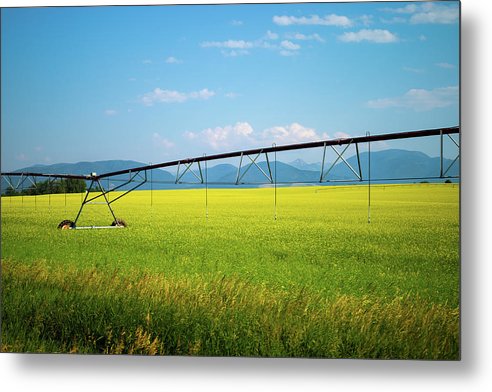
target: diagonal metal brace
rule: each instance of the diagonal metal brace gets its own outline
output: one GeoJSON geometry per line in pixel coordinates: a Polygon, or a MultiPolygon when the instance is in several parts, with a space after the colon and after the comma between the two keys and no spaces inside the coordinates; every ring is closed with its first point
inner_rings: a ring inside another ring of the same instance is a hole
{"type": "Polygon", "coordinates": [[[13,186],[12,180],[10,176],[6,176],[4,177],[9,187],[13,190],[17,189],[13,186]]]}
{"type": "Polygon", "coordinates": [[[196,177],[199,182],[200,183],[204,183],[200,162],[196,162],[198,165],[199,173],[199,177],[194,171],[190,169],[195,161],[193,161],[188,164],[183,164],[185,165],[185,169],[180,175],[180,168],[181,162],[178,163],[178,167],[176,177],[175,184],[181,183],[180,181],[181,179],[188,171],[196,177]]]}
{"type": "Polygon", "coordinates": [[[18,190],[24,183],[26,181],[28,177],[22,174],[19,179],[16,185],[15,186],[14,190],[18,190]]]}
{"type": "Polygon", "coordinates": [[[324,146],[323,158],[321,171],[320,178],[321,183],[328,175],[335,166],[339,160],[343,161],[348,168],[352,171],[359,181],[362,181],[362,175],[360,161],[359,152],[357,143],[355,143],[359,173],[356,172],[343,156],[343,155],[352,143],[351,140],[346,146],[340,154],[333,145],[329,145],[338,156],[327,171],[323,173],[326,150],[326,143],[324,146]]]}
{"type": "Polygon", "coordinates": [[[260,151],[254,158],[250,158],[252,157],[248,155],[247,156],[251,162],[248,165],[242,174],[240,173],[241,171],[241,166],[242,162],[243,154],[241,154],[241,158],[238,170],[236,181],[236,185],[240,184],[239,183],[246,174],[248,171],[252,166],[256,166],[261,173],[267,178],[270,183],[274,183],[273,178],[267,153],[265,153],[269,174],[265,173],[265,172],[256,162],[263,152],[264,151],[260,151]]]}
{"type": "Polygon", "coordinates": [[[441,130],[440,135],[440,176],[441,178],[445,177],[448,172],[455,163],[460,157],[460,146],[458,142],[454,140],[454,138],[449,134],[447,134],[447,135],[451,141],[455,144],[458,149],[458,151],[457,155],[454,159],[448,166],[445,170],[444,163],[444,159],[443,148],[444,150],[443,141],[444,135],[441,130]]]}

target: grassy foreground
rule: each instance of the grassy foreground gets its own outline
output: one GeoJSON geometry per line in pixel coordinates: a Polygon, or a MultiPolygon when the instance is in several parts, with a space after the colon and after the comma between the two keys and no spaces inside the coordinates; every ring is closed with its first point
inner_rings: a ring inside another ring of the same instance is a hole
{"type": "MultiPolygon", "coordinates": [[[[367,187],[314,187],[278,189],[278,220],[273,220],[273,189],[208,190],[208,219],[205,219],[205,190],[134,192],[113,205],[118,215],[130,224],[127,229],[58,231],[56,227],[61,220],[75,217],[81,195],[2,198],[2,351],[15,352],[131,353],[136,354],[257,356],[357,358],[459,359],[459,188],[451,183],[372,187],[371,224],[367,224],[367,187]]],[[[85,210],[79,225],[107,224],[112,220],[103,206],[85,210]]]]}

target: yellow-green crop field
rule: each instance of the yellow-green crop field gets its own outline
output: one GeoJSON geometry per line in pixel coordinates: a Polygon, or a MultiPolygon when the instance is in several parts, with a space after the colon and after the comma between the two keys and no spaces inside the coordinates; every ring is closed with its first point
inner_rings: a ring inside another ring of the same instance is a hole
{"type": "MultiPolygon", "coordinates": [[[[127,229],[57,230],[57,225],[64,219],[74,219],[80,205],[81,194],[1,198],[2,293],[1,350],[5,352],[45,352],[227,356],[358,358],[460,359],[460,316],[459,187],[455,184],[415,184],[405,185],[373,186],[371,190],[371,224],[368,220],[368,186],[277,188],[277,220],[274,220],[274,189],[208,189],[208,218],[206,218],[205,189],[132,192],[113,204],[117,216],[128,223],[127,229]]],[[[106,206],[86,206],[78,225],[108,225],[112,220],[106,206]]]]}

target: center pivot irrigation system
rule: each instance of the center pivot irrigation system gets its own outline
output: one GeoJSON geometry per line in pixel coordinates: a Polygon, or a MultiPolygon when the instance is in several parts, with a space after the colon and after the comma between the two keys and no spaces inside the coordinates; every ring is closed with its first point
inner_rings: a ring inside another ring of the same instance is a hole
{"type": "Polygon", "coordinates": [[[66,229],[119,228],[126,227],[126,223],[115,215],[112,204],[124,196],[140,187],[149,181],[148,170],[152,176],[151,170],[169,167],[176,167],[176,176],[173,184],[184,184],[183,178],[188,172],[197,180],[192,184],[201,184],[207,186],[212,184],[233,185],[245,185],[244,178],[249,169],[254,166],[260,171],[265,178],[264,184],[272,184],[275,190],[275,209],[276,207],[276,184],[292,184],[293,182],[277,181],[276,160],[276,152],[317,148],[322,147],[323,151],[321,166],[318,179],[308,183],[351,182],[365,182],[369,185],[368,222],[370,222],[370,196],[371,176],[370,161],[371,153],[370,146],[371,142],[436,136],[440,136],[440,173],[430,177],[380,178],[373,178],[372,181],[412,180],[455,178],[460,177],[447,175],[450,169],[460,157],[460,127],[444,128],[374,135],[368,133],[364,136],[293,144],[245,150],[171,161],[100,174],[94,173],[86,175],[37,173],[31,172],[2,172],[1,177],[6,180],[8,187],[15,191],[19,189],[27,182],[36,188],[36,178],[41,177],[48,178],[49,183],[57,179],[78,179],[90,182],[79,210],[74,220],[63,220],[57,228],[66,229]],[[239,164],[234,182],[213,183],[208,181],[207,174],[207,161],[239,157],[239,164]],[[107,206],[114,220],[110,226],[77,226],[77,222],[85,206],[90,204],[102,204],[107,206]],[[328,175],[340,160],[356,176],[351,180],[329,179],[328,175]],[[458,148],[458,154],[449,165],[445,165],[443,154],[445,138],[449,138],[458,148]],[[359,149],[359,144],[368,144],[368,169],[366,174],[362,173],[359,149]],[[116,186],[104,188],[102,180],[121,175],[128,175],[128,179],[116,186]],[[343,156],[351,144],[355,146],[357,165],[355,169],[343,156]],[[334,151],[337,158],[329,167],[325,169],[325,160],[328,147],[334,151]],[[261,168],[257,162],[258,158],[264,155],[266,162],[266,171],[261,168]],[[124,192],[110,200],[109,194],[120,189],[124,192]],[[453,139],[452,134],[458,134],[458,140],[453,139]],[[95,195],[90,192],[95,190],[100,191],[95,195]],[[275,156],[274,161],[270,162],[271,155],[275,156]],[[127,185],[131,188],[123,190],[127,185]]]}

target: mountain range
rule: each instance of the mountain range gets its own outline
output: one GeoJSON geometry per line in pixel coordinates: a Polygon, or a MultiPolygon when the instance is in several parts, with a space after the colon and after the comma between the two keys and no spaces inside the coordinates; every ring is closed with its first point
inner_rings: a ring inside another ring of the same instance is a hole
{"type": "MultiPolygon", "coordinates": [[[[376,182],[379,178],[385,182],[416,182],[419,178],[434,177],[440,176],[440,157],[431,157],[421,152],[396,149],[387,150],[371,152],[371,179],[376,182]],[[411,178],[405,181],[395,180],[399,178],[411,178]]],[[[301,159],[297,159],[289,163],[275,162],[270,161],[270,170],[266,161],[258,162],[258,167],[251,165],[248,169],[248,162],[244,159],[239,175],[241,182],[251,186],[259,186],[269,182],[270,171],[273,179],[276,175],[276,183],[309,183],[318,182],[320,178],[321,163],[307,163],[301,159]]],[[[61,163],[50,165],[36,165],[16,170],[16,172],[36,172],[48,174],[79,174],[84,175],[94,172],[100,174],[137,167],[146,166],[145,163],[128,160],[111,160],[107,161],[69,163],[61,163]]],[[[181,184],[174,184],[176,177],[176,171],[155,169],[147,174],[148,181],[152,175],[153,189],[168,189],[196,187],[198,180],[196,176],[201,177],[196,163],[184,175],[180,180],[181,184]]],[[[219,164],[212,166],[213,161],[209,161],[206,173],[207,181],[210,187],[229,187],[234,185],[238,175],[238,167],[231,164],[219,164]]],[[[357,177],[340,159],[323,180],[358,182],[357,177]]],[[[364,152],[359,155],[363,179],[367,179],[368,169],[368,153],[364,152]]],[[[459,160],[448,169],[447,176],[457,176],[459,172],[459,160]]],[[[123,175],[109,179],[110,186],[119,185],[122,180],[128,179],[129,175],[123,175]]],[[[358,172],[357,155],[345,160],[358,172]]],[[[454,162],[449,159],[443,159],[444,171],[454,162]]],[[[2,192],[8,187],[6,181],[2,178],[2,192]]],[[[332,163],[325,163],[324,168],[325,173],[331,167],[332,163]]],[[[150,183],[146,183],[139,189],[150,189],[150,183]]],[[[203,178],[205,179],[205,172],[203,162],[201,166],[203,178]]],[[[180,174],[186,168],[181,165],[180,174]]],[[[107,182],[103,180],[103,187],[107,182]]]]}

